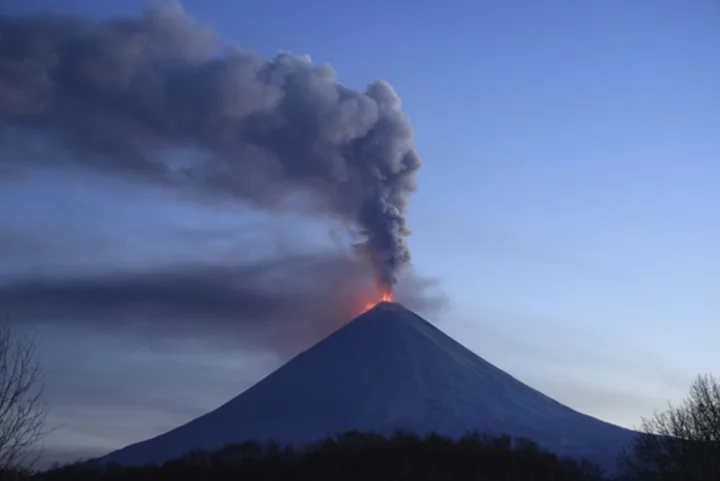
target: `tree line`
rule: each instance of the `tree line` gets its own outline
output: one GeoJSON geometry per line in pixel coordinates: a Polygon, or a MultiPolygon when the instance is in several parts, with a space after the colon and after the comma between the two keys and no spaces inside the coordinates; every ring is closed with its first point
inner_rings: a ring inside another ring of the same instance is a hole
{"type": "Polygon", "coordinates": [[[215,481],[246,480],[286,481],[297,480],[341,480],[354,481],[377,480],[417,480],[568,481],[595,481],[601,479],[602,471],[590,462],[561,458],[526,439],[516,439],[506,436],[490,436],[474,433],[457,440],[437,435],[419,436],[415,434],[399,432],[390,437],[357,432],[350,432],[324,440],[310,448],[299,450],[275,444],[260,444],[253,442],[229,446],[217,452],[193,452],[181,458],[159,466],[127,467],[112,465],[99,469],[88,465],[78,464],[59,468],[34,476],[39,481],[156,481],[211,480],[215,481]]]}
{"type": "MultiPolygon", "coordinates": [[[[472,433],[458,440],[436,435],[421,437],[411,433],[401,433],[388,437],[365,433],[353,432],[330,438],[309,448],[300,450],[274,444],[248,443],[228,446],[217,452],[194,452],[160,466],[128,467],[113,465],[99,467],[84,463],[60,466],[42,472],[32,469],[39,453],[37,447],[45,434],[45,405],[42,399],[42,381],[33,342],[6,324],[0,324],[0,480],[77,481],[224,480],[329,479],[363,480],[378,479],[516,481],[591,481],[604,479],[602,470],[588,461],[561,458],[529,440],[472,433]]],[[[720,380],[710,375],[696,377],[686,398],[679,406],[672,406],[644,420],[635,439],[620,456],[614,479],[620,481],[720,481],[720,380]]]]}

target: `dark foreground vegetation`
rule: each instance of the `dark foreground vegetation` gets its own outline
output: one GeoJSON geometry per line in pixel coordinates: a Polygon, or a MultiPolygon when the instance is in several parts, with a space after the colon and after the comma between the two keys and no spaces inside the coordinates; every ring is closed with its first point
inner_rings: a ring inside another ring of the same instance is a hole
{"type": "Polygon", "coordinates": [[[620,458],[619,466],[626,479],[633,481],[720,481],[720,380],[710,375],[698,376],[692,385],[689,394],[679,406],[670,405],[665,411],[656,413],[653,417],[644,419],[640,431],[633,444],[620,458]]]}
{"type": "Polygon", "coordinates": [[[600,469],[591,463],[559,458],[528,440],[472,435],[457,441],[434,435],[423,437],[402,433],[389,437],[357,433],[349,433],[321,442],[308,450],[298,451],[276,445],[263,445],[252,443],[230,446],[216,453],[196,452],[157,467],[133,467],[111,466],[101,469],[80,465],[66,466],[33,476],[38,481],[151,481],[280,480],[284,481],[359,480],[410,480],[565,481],[592,481],[601,479],[600,469]]]}

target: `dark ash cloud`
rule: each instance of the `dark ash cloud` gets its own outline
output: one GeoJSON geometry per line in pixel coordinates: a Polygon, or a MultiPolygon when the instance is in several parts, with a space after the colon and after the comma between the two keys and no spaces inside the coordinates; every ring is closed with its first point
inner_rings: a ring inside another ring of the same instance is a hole
{"type": "Polygon", "coordinates": [[[200,200],[229,198],[266,209],[303,209],[345,220],[362,238],[362,249],[373,266],[376,279],[387,286],[394,285],[402,268],[410,264],[405,213],[421,162],[412,145],[412,128],[391,85],[381,81],[371,83],[363,93],[339,85],[334,71],[328,65],[313,65],[308,58],[281,53],[269,60],[236,48],[222,47],[210,30],[198,25],[177,4],[151,8],[140,15],[95,22],[85,18],[59,15],[0,16],[0,149],[13,147],[15,156],[0,156],[0,162],[48,163],[96,170],[140,182],[175,188],[200,200]],[[29,148],[27,157],[18,154],[24,144],[29,148]]]}
{"type": "MultiPolygon", "coordinates": [[[[111,272],[101,275],[30,279],[0,284],[0,312],[17,322],[36,324],[86,325],[93,328],[159,335],[163,337],[188,336],[210,337],[236,345],[271,349],[283,355],[291,354],[314,343],[356,317],[367,302],[375,298],[376,293],[365,263],[342,255],[290,255],[238,266],[185,265],[144,272],[111,272]]],[[[437,293],[431,281],[406,273],[396,294],[399,301],[422,314],[431,314],[445,305],[446,299],[437,293]]]]}

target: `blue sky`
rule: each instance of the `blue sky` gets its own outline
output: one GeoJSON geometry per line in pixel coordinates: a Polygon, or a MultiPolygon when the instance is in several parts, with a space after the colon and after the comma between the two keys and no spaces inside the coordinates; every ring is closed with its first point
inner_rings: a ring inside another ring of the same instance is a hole
{"type": "MultiPolygon", "coordinates": [[[[411,246],[417,272],[437,279],[451,304],[432,321],[480,355],[559,401],[609,421],[632,427],[669,399],[681,399],[695,374],[713,369],[720,361],[714,341],[720,336],[718,285],[720,281],[720,225],[717,221],[720,136],[720,60],[718,56],[720,9],[715,2],[531,0],[425,2],[413,3],[398,0],[353,2],[309,1],[240,2],[185,0],[184,9],[228,41],[271,57],[278,49],[311,56],[315,62],[332,64],[342,83],[356,90],[377,79],[388,80],[398,93],[415,130],[416,146],[425,164],[410,206],[411,246]]],[[[226,350],[204,342],[184,343],[55,327],[40,332],[55,422],[62,425],[48,440],[48,451],[65,457],[112,449],[163,431],[221,404],[276,366],[280,359],[252,349],[226,350]],[[139,388],[127,402],[77,407],[76,396],[62,385],[71,377],[89,380],[76,389],[113,389],[113,376],[139,388]],[[203,386],[185,397],[188,382],[203,386]],[[89,365],[104,366],[98,373],[84,373],[89,365]]],[[[52,249],[4,258],[0,272],[7,279],[33,272],[51,276],[73,267],[148,265],[236,255],[232,238],[253,230],[252,248],[243,242],[244,253],[285,240],[310,244],[328,240],[317,226],[281,222],[263,215],[191,205],[145,190],[128,197],[121,185],[82,180],[55,171],[0,185],[0,228],[23,238],[54,239],[52,249]],[[195,230],[221,232],[222,240],[203,239],[202,250],[190,234],[195,230]]],[[[62,10],[100,18],[138,12],[146,3],[65,0],[62,10]]],[[[58,8],[51,0],[5,0],[3,8],[11,14],[58,8]]]]}

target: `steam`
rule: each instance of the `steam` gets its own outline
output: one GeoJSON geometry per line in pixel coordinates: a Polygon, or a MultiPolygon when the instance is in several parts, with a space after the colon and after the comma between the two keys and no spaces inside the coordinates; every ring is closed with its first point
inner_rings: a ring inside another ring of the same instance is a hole
{"type": "MultiPolygon", "coordinates": [[[[396,283],[399,271],[410,262],[405,214],[421,162],[412,145],[412,128],[391,85],[381,81],[370,84],[363,93],[340,86],[332,67],[312,64],[309,58],[281,52],[270,61],[234,47],[222,47],[211,30],[196,24],[176,3],[148,9],[139,15],[98,22],[72,16],[0,16],[0,149],[12,141],[15,149],[24,142],[36,149],[40,139],[51,148],[43,155],[32,154],[19,159],[27,164],[43,163],[92,169],[138,181],[179,189],[197,200],[231,199],[269,210],[296,209],[340,219],[362,236],[360,249],[372,263],[378,282],[387,287],[396,283]]],[[[0,163],[18,162],[18,158],[1,157],[0,163]]]]}

